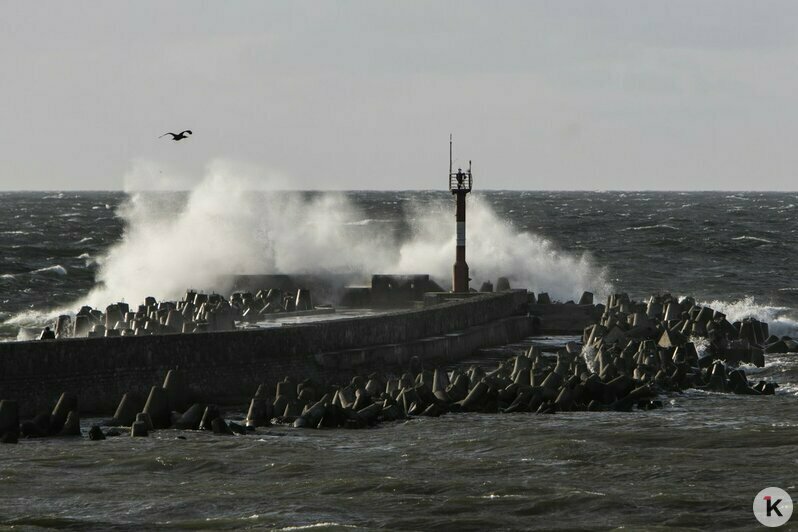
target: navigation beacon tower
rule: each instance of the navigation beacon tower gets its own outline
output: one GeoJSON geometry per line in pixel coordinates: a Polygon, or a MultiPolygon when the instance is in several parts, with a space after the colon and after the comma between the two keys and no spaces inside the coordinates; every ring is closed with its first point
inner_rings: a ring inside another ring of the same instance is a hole
{"type": "Polygon", "coordinates": [[[465,256],[466,256],[465,238],[466,232],[466,195],[472,191],[472,181],[471,160],[465,173],[459,167],[455,173],[452,167],[452,137],[450,133],[449,189],[456,198],[456,257],[453,269],[453,285],[452,292],[469,292],[469,271],[465,256]]]}

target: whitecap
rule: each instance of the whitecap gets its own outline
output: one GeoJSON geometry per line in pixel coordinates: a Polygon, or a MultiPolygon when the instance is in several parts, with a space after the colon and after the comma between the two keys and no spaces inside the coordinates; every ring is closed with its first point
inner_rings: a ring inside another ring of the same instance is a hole
{"type": "Polygon", "coordinates": [[[780,384],[776,390],[776,394],[780,394],[798,396],[798,385],[791,383],[787,383],[785,384],[780,384]]]}
{"type": "Polygon", "coordinates": [[[746,235],[741,236],[732,238],[732,240],[739,241],[753,241],[765,243],[771,243],[769,244],[775,243],[772,241],[767,239],[746,235]]]}
{"type": "MultiPolygon", "coordinates": [[[[779,356],[769,355],[765,358],[766,362],[762,368],[749,363],[743,363],[738,367],[743,368],[747,376],[758,375],[764,373],[770,373],[775,369],[788,368],[794,364],[794,362],[779,356]]],[[[795,355],[789,354],[788,357],[792,357],[795,355]]]]}
{"type": "Polygon", "coordinates": [[[754,318],[769,324],[769,333],[778,336],[789,336],[794,337],[798,336],[798,321],[786,314],[793,309],[786,307],[763,305],[756,302],[753,296],[748,296],[732,302],[719,300],[697,303],[702,306],[707,306],[726,315],[728,322],[740,321],[746,318],[754,318]]]}
{"type": "Polygon", "coordinates": [[[42,268],[29,272],[33,275],[49,273],[60,275],[63,276],[68,274],[67,269],[60,265],[55,265],[48,267],[42,268]]]}
{"type": "Polygon", "coordinates": [[[632,227],[628,227],[622,230],[623,231],[633,230],[636,231],[644,230],[661,229],[665,229],[678,231],[678,228],[670,225],[664,224],[657,224],[655,225],[642,226],[632,227]]]}
{"type": "Polygon", "coordinates": [[[28,310],[20,312],[8,319],[5,323],[25,327],[35,327],[55,319],[62,314],[66,314],[71,316],[75,316],[75,311],[67,306],[62,308],[39,310],[28,310]]]}
{"type": "Polygon", "coordinates": [[[318,528],[358,528],[353,525],[345,525],[340,523],[334,522],[319,522],[306,525],[296,525],[284,527],[276,530],[285,531],[291,531],[308,530],[318,528]]]}

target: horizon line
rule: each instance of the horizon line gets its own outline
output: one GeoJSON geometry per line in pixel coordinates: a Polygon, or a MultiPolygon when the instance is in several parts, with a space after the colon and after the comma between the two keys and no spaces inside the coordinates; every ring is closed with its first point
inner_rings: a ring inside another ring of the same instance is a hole
{"type": "MultiPolygon", "coordinates": [[[[733,193],[798,193],[798,189],[794,190],[786,189],[769,189],[765,190],[749,189],[528,189],[484,188],[472,191],[476,193],[483,192],[555,192],[559,193],[570,192],[617,193],[646,193],[651,192],[674,193],[708,193],[713,192],[718,193],[722,192],[733,193]]],[[[0,194],[11,193],[128,193],[150,192],[171,193],[192,192],[192,188],[178,189],[144,189],[133,190],[111,189],[0,189],[0,194]]],[[[268,192],[330,192],[334,193],[361,192],[389,193],[414,192],[451,192],[447,189],[287,189],[263,189],[253,188],[249,191],[268,192]]]]}

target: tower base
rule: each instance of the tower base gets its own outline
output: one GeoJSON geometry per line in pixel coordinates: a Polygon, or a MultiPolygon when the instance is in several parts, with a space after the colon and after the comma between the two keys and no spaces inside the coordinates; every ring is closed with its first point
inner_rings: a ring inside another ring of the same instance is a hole
{"type": "Polygon", "coordinates": [[[466,261],[456,262],[453,267],[453,292],[469,292],[469,269],[466,261]]]}

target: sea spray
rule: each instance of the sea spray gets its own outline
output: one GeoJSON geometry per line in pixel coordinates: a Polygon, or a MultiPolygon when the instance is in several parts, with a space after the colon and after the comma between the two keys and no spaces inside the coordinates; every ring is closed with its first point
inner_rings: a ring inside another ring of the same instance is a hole
{"type": "MultiPolygon", "coordinates": [[[[190,192],[182,205],[178,196],[161,193],[133,193],[118,211],[125,223],[124,237],[99,260],[98,284],[83,303],[100,306],[116,300],[140,301],[149,294],[161,298],[177,298],[187,287],[225,291],[230,288],[224,284],[231,274],[260,273],[363,273],[429,273],[446,287],[449,283],[455,245],[450,203],[444,201],[422,212],[410,207],[410,236],[397,241],[378,224],[353,224],[367,217],[342,193],[277,192],[254,188],[254,181],[212,173],[190,192]]],[[[533,234],[519,231],[496,215],[485,201],[474,198],[469,205],[469,261],[474,279],[493,279],[499,275],[507,275],[516,287],[548,292],[561,300],[578,298],[584,289],[604,294],[610,289],[605,272],[595,267],[588,255],[576,257],[558,251],[552,243],[533,234]]]]}
{"type": "MultiPolygon", "coordinates": [[[[450,285],[455,243],[453,201],[433,201],[422,210],[414,203],[406,205],[404,215],[410,230],[397,237],[387,223],[361,223],[371,218],[343,193],[274,191],[283,181],[240,174],[239,169],[213,162],[205,178],[188,193],[162,191],[131,191],[116,213],[125,226],[121,238],[95,259],[98,265],[95,285],[85,298],[59,309],[33,309],[17,315],[5,323],[19,327],[39,327],[61,314],[73,314],[82,304],[102,308],[115,301],[141,302],[149,294],[159,299],[177,299],[188,288],[226,292],[232,274],[295,273],[323,275],[327,273],[360,273],[366,283],[371,273],[428,273],[447,289],[450,285]]],[[[517,230],[512,224],[498,217],[486,200],[469,197],[468,255],[473,287],[502,275],[508,277],[514,287],[546,292],[559,300],[577,299],[585,289],[595,292],[600,301],[612,289],[604,270],[596,267],[588,254],[576,256],[559,251],[553,243],[534,234],[517,230]]]]}
{"type": "MultiPolygon", "coordinates": [[[[488,280],[495,283],[498,276],[508,276],[512,287],[525,288],[534,292],[548,292],[556,301],[578,300],[584,290],[595,292],[599,302],[613,291],[605,270],[597,267],[589,254],[573,255],[561,251],[551,242],[533,233],[520,231],[508,221],[501,219],[486,201],[478,196],[468,199],[467,256],[473,288],[488,280]]],[[[410,216],[414,236],[400,247],[400,258],[395,270],[401,273],[429,273],[445,281],[444,286],[449,286],[455,246],[455,227],[453,213],[453,202],[444,202],[431,209],[412,209],[410,216]]]]}
{"type": "Polygon", "coordinates": [[[759,302],[751,295],[743,298],[732,301],[715,300],[710,302],[698,302],[702,306],[708,306],[726,315],[729,322],[734,322],[749,318],[754,318],[769,323],[769,333],[780,337],[785,335],[798,338],[798,320],[790,313],[792,308],[766,305],[759,302]]]}
{"type": "Polygon", "coordinates": [[[124,298],[129,301],[140,301],[149,294],[159,298],[175,298],[189,287],[225,291],[230,288],[225,280],[235,274],[272,273],[312,273],[370,271],[385,263],[391,250],[376,228],[355,233],[344,223],[357,216],[343,194],[332,193],[316,194],[252,190],[250,182],[212,174],[192,190],[182,204],[178,196],[164,198],[164,193],[134,193],[118,212],[126,224],[123,236],[99,261],[98,283],[84,302],[96,306],[124,298]]]}

